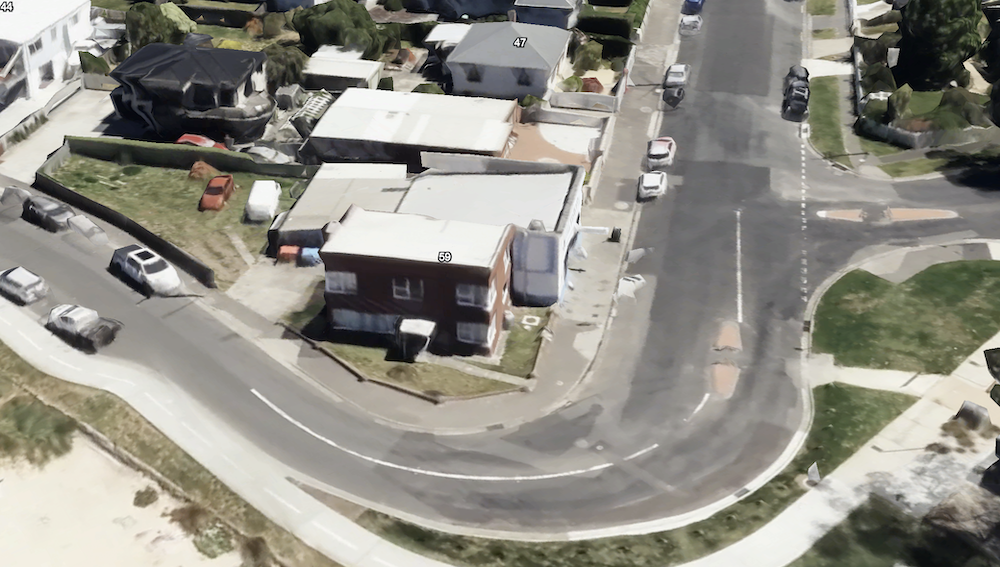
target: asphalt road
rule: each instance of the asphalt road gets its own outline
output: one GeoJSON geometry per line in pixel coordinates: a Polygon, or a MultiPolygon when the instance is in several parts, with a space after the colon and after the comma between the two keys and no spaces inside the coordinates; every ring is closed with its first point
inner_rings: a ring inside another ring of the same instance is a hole
{"type": "MultiPolygon", "coordinates": [[[[580,401],[565,410],[512,431],[449,438],[403,432],[376,424],[346,403],[332,403],[185,298],[144,299],[105,271],[111,249],[97,250],[69,235],[50,235],[18,219],[16,207],[0,211],[0,266],[23,264],[45,277],[53,288],[53,299],[35,308],[40,317],[56,302],[80,303],[126,323],[125,331],[105,353],[156,368],[257,444],[294,469],[364,500],[438,522],[525,532],[557,532],[632,523],[680,513],[733,493],[766,468],[787,444],[801,416],[799,392],[786,364],[797,359],[803,304],[799,289],[804,248],[810,289],[867,245],[888,243],[907,244],[931,234],[970,232],[998,237],[993,220],[999,202],[991,191],[941,181],[895,186],[839,179],[811,160],[809,167],[811,190],[826,200],[872,205],[872,200],[922,206],[952,204],[964,218],[940,223],[890,226],[812,221],[803,239],[797,183],[802,167],[796,126],[778,118],[780,77],[800,54],[800,4],[748,0],[735,3],[708,2],[702,35],[683,40],[679,60],[694,65],[686,100],[664,118],[662,132],[677,138],[681,153],[671,174],[676,192],[644,208],[635,245],[656,250],[631,267],[652,283],[634,302],[623,301],[596,378],[580,401]],[[738,319],[736,211],[741,211],[741,268],[744,353],[735,358],[744,368],[739,387],[731,400],[706,399],[705,367],[718,358],[709,348],[722,320],[738,319]],[[254,389],[337,446],[315,439],[267,408],[250,390],[254,389]]],[[[622,118],[615,136],[638,143],[635,155],[614,151],[598,196],[598,205],[634,201],[634,184],[645,136],[645,121],[622,118]]],[[[658,96],[639,87],[625,99],[634,107],[658,96]]],[[[808,202],[810,216],[820,204],[808,202]]]]}

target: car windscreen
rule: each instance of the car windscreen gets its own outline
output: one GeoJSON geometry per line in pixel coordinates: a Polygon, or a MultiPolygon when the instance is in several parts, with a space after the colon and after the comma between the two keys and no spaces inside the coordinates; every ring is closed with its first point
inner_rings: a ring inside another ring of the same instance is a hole
{"type": "Polygon", "coordinates": [[[222,195],[224,191],[222,187],[214,185],[208,187],[205,192],[206,195],[222,195]]]}
{"type": "Polygon", "coordinates": [[[649,147],[648,156],[656,158],[665,157],[669,154],[668,145],[660,143],[658,144],[654,144],[649,147]]]}
{"type": "Polygon", "coordinates": [[[160,272],[165,270],[168,268],[168,264],[162,259],[159,259],[144,265],[144,271],[148,274],[152,274],[160,272]]]}

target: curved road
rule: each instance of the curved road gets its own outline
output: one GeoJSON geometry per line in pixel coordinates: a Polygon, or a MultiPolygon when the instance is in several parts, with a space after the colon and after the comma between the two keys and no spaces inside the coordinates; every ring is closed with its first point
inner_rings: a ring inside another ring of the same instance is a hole
{"type": "MultiPolygon", "coordinates": [[[[803,238],[800,181],[803,168],[795,125],[778,119],[780,76],[800,56],[801,5],[751,0],[737,3],[708,2],[702,35],[683,41],[679,61],[693,63],[692,83],[684,104],[665,118],[662,131],[677,138],[682,153],[671,174],[678,191],[644,208],[635,245],[656,250],[629,269],[651,281],[635,302],[623,302],[594,374],[571,407],[512,431],[444,438],[395,430],[377,424],[345,403],[333,403],[185,298],[144,300],[106,272],[110,249],[97,250],[69,235],[50,235],[18,219],[18,206],[0,211],[0,266],[23,264],[49,280],[54,301],[80,303],[125,322],[125,332],[105,353],[156,368],[269,453],[304,474],[370,503],[432,521],[464,527],[551,534],[641,522],[682,513],[733,494],[768,467],[787,445],[802,418],[801,391],[795,372],[804,304],[800,290],[803,265],[810,290],[863,247],[879,243],[907,243],[926,234],[970,231],[994,237],[995,196],[938,180],[897,186],[835,175],[810,157],[809,229],[803,238]],[[815,199],[838,203],[835,208],[876,201],[925,206],[952,203],[964,218],[932,225],[875,226],[817,221],[815,199]],[[707,399],[706,367],[717,357],[710,348],[721,321],[738,319],[742,311],[744,350],[736,359],[745,369],[732,400],[707,399]],[[271,409],[253,391],[338,446],[310,435],[271,409]],[[741,301],[737,299],[736,210],[741,217],[741,301]]],[[[596,207],[634,199],[635,168],[611,168],[604,174],[613,191],[599,191],[596,207]]],[[[657,97],[637,87],[628,97],[657,97]]],[[[51,303],[34,308],[41,316],[51,303]]]]}

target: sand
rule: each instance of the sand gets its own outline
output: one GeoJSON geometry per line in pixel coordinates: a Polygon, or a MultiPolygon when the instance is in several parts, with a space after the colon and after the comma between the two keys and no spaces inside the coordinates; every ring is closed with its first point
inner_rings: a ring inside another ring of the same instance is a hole
{"type": "Polygon", "coordinates": [[[241,562],[238,552],[228,553],[213,560],[202,555],[194,546],[192,540],[163,514],[184,505],[156,488],[160,494],[156,503],[140,509],[131,503],[136,491],[155,484],[102,451],[84,436],[76,435],[72,452],[49,462],[42,470],[23,463],[0,462],[0,563],[5,567],[191,567],[203,565],[238,567],[241,562]]]}

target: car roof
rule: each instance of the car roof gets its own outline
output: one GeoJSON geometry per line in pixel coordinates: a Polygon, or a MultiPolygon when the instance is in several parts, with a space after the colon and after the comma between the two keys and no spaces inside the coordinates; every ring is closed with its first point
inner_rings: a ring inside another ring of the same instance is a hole
{"type": "Polygon", "coordinates": [[[687,64],[675,63],[677,64],[673,64],[668,67],[668,72],[674,72],[686,70],[689,66],[687,64]]]}
{"type": "Polygon", "coordinates": [[[130,254],[134,252],[143,248],[143,247],[137,244],[131,244],[116,250],[115,253],[130,254]]]}
{"type": "Polygon", "coordinates": [[[32,272],[23,267],[19,266],[4,272],[4,278],[12,282],[21,286],[26,286],[34,284],[42,280],[41,278],[32,272]]]}

